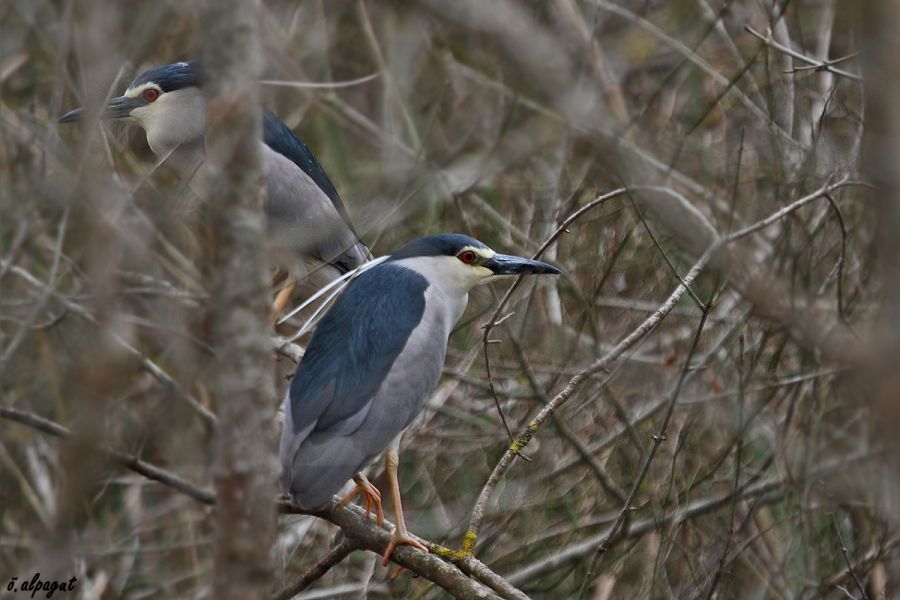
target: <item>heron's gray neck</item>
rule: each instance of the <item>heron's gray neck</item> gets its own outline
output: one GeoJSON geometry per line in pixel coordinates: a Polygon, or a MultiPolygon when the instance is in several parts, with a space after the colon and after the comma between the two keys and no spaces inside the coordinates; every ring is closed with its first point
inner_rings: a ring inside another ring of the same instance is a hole
{"type": "Polygon", "coordinates": [[[151,148],[160,160],[164,160],[164,164],[175,171],[179,178],[185,181],[191,180],[196,174],[200,166],[205,159],[205,148],[202,137],[197,140],[170,148],[161,149],[159,151],[151,146],[151,148]]]}
{"type": "Polygon", "coordinates": [[[415,257],[399,260],[395,264],[408,268],[420,274],[427,280],[429,285],[426,294],[435,300],[426,302],[426,310],[433,310],[442,311],[441,318],[448,327],[448,334],[462,315],[467,305],[469,287],[461,284],[451,278],[442,277],[440,271],[434,268],[434,261],[432,257],[415,257]]]}

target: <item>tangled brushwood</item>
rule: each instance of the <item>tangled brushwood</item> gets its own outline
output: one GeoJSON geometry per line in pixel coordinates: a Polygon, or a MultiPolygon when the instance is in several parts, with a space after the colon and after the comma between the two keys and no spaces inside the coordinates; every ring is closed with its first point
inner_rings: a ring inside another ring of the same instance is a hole
{"type": "Polygon", "coordinates": [[[174,2],[7,0],[0,13],[0,581],[76,582],[78,598],[724,598],[892,598],[898,587],[900,272],[900,10],[894,1],[807,0],[489,0],[287,0],[174,2]],[[365,454],[356,501],[340,504],[352,480],[327,504],[291,483],[321,475],[290,462],[333,467],[312,444],[357,432],[370,409],[347,389],[375,395],[425,313],[438,275],[465,282],[442,309],[456,317],[438,384],[438,348],[417,340],[383,427],[359,443],[384,442],[389,464],[365,454]],[[396,474],[388,444],[401,414],[417,414],[400,441],[396,474]],[[354,300],[380,291],[389,274],[396,306],[354,300]],[[383,258],[418,238],[444,232],[465,233],[404,247],[406,261],[383,258]],[[368,342],[334,343],[334,332],[355,332],[370,323],[368,342]],[[333,328],[327,352],[309,341],[322,322],[333,328]],[[286,406],[321,408],[314,418],[281,410],[286,406]],[[407,393],[424,403],[418,414],[402,405],[407,393]],[[514,275],[483,286],[471,276],[514,275]],[[296,371],[307,349],[315,372],[296,371]],[[393,270],[408,267],[423,280],[405,280],[393,270]],[[278,449],[282,426],[296,429],[278,449]]]}

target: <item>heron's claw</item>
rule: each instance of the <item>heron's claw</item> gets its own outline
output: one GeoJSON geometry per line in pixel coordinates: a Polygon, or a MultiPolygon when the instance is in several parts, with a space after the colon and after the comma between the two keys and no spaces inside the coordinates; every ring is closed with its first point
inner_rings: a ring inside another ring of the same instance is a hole
{"type": "Polygon", "coordinates": [[[342,508],[348,504],[352,499],[361,494],[364,496],[366,516],[368,518],[374,507],[376,518],[376,522],[380,527],[383,523],[384,518],[380,491],[362,475],[358,475],[353,478],[356,486],[342,498],[339,504],[342,508]]]}
{"type": "MultiPolygon", "coordinates": [[[[387,565],[395,549],[400,545],[407,545],[427,554],[429,551],[425,545],[410,535],[405,529],[401,530],[395,527],[388,545],[382,557],[382,565],[387,565]]],[[[391,573],[389,579],[394,580],[404,568],[400,567],[391,573]]]]}

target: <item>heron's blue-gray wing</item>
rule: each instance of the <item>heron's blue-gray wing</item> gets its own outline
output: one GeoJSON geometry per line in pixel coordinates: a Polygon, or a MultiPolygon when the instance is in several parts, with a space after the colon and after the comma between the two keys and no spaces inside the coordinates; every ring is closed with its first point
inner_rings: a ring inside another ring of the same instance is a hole
{"type": "Polygon", "coordinates": [[[297,136],[291,129],[276,116],[267,110],[264,110],[263,123],[263,140],[269,147],[286,157],[303,170],[329,198],[341,216],[351,227],[348,213],[334,185],[310,149],[297,136]]]}
{"type": "MultiPolygon", "coordinates": [[[[290,386],[289,394],[285,401],[286,423],[282,439],[283,487],[293,495],[295,501],[310,509],[324,503],[349,479],[385,448],[374,448],[371,439],[353,435],[368,414],[376,394],[425,312],[425,294],[428,284],[424,276],[402,267],[387,263],[365,272],[354,281],[318,325],[290,386]]],[[[381,432],[387,440],[401,432],[402,428],[394,432],[381,432]]]]}
{"type": "MultiPolygon", "coordinates": [[[[371,257],[368,249],[361,243],[344,204],[334,185],[312,152],[292,130],[271,112],[263,110],[263,141],[273,151],[283,156],[302,170],[328,199],[321,199],[331,203],[340,219],[335,218],[335,223],[317,223],[318,232],[308,232],[306,237],[314,237],[315,233],[324,236],[318,252],[312,252],[318,258],[337,267],[340,272],[344,273],[360,265],[371,257]],[[341,231],[342,226],[347,228],[341,231]]],[[[274,212],[279,220],[288,219],[292,216],[306,213],[296,213],[296,205],[293,209],[281,205],[278,198],[268,198],[269,210],[274,212]]],[[[289,229],[290,235],[297,236],[299,232],[289,229]]],[[[307,202],[316,201],[310,197],[307,202]]]]}

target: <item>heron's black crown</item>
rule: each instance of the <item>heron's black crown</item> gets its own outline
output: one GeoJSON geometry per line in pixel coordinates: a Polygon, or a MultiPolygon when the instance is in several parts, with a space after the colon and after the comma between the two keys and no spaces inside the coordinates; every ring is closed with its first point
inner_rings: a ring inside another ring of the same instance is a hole
{"type": "Polygon", "coordinates": [[[488,249],[488,246],[474,238],[463,234],[451,233],[433,235],[417,239],[407,244],[391,254],[391,261],[407,258],[431,256],[454,256],[465,248],[473,248],[488,249]]]}
{"type": "Polygon", "coordinates": [[[181,62],[164,65],[143,71],[130,85],[131,89],[146,83],[153,83],[159,86],[163,92],[168,92],[189,87],[201,87],[203,82],[203,70],[200,61],[194,60],[193,61],[181,62]]]}

